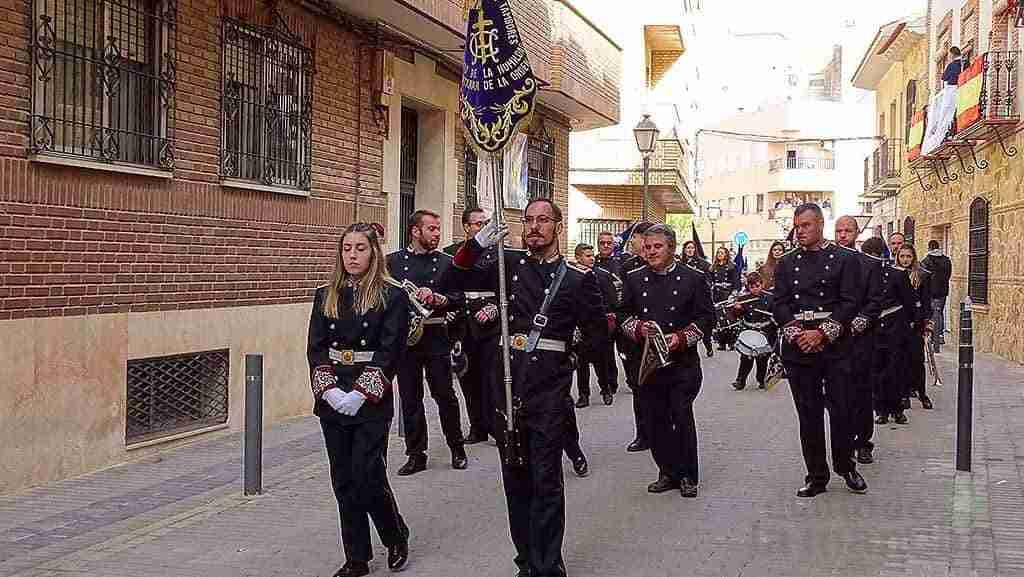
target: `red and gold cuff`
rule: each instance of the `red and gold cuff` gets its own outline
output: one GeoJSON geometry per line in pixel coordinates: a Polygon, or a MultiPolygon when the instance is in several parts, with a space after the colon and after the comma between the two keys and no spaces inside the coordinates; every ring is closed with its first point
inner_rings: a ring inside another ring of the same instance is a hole
{"type": "Polygon", "coordinates": [[[321,398],[324,392],[329,389],[337,386],[337,378],[334,373],[333,368],[329,365],[321,365],[314,368],[311,374],[311,388],[315,399],[321,398]]]}
{"type": "Polygon", "coordinates": [[[379,402],[386,392],[389,386],[381,369],[374,367],[366,367],[356,380],[352,389],[358,391],[365,395],[370,402],[375,403],[379,402]]]}

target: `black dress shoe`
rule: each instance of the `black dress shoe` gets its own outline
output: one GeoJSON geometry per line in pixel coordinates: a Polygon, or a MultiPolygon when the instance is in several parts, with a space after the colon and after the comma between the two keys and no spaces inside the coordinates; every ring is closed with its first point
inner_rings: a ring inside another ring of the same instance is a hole
{"type": "Polygon", "coordinates": [[[589,466],[586,457],[581,453],[577,456],[573,457],[571,460],[574,472],[579,477],[585,477],[589,475],[589,466]]]}
{"type": "Polygon", "coordinates": [[[796,493],[798,497],[805,498],[811,498],[827,491],[826,485],[812,482],[807,484],[799,489],[796,493]]]}
{"type": "Polygon", "coordinates": [[[746,387],[746,383],[736,380],[738,381],[736,381],[732,383],[732,387],[737,391],[742,390],[746,387]]]}
{"type": "Polygon", "coordinates": [[[575,406],[577,408],[584,408],[589,406],[589,396],[580,396],[578,400],[576,401],[575,406]]]}
{"type": "Polygon", "coordinates": [[[397,472],[397,476],[407,476],[426,470],[427,458],[425,454],[414,454],[409,456],[407,461],[397,472]]]}
{"type": "Polygon", "coordinates": [[[486,441],[488,437],[487,433],[477,432],[470,432],[470,434],[464,438],[464,444],[469,445],[478,443],[486,441]]]}
{"type": "Polygon", "coordinates": [[[689,479],[684,477],[680,484],[680,493],[683,498],[696,498],[698,494],[698,485],[689,479]]]}
{"type": "Polygon", "coordinates": [[[855,470],[851,470],[841,475],[846,483],[848,489],[853,493],[862,494],[867,492],[868,488],[867,484],[863,477],[855,470]]]}
{"type": "Polygon", "coordinates": [[[926,394],[922,394],[920,397],[920,401],[924,409],[929,410],[934,408],[933,404],[930,398],[926,394]]]}
{"type": "Polygon", "coordinates": [[[894,415],[893,419],[896,424],[907,424],[909,421],[908,417],[901,411],[894,415]]]}
{"type": "Polygon", "coordinates": [[[889,422],[889,418],[887,414],[880,414],[876,416],[875,421],[876,424],[886,424],[889,422]]]}
{"type": "Polygon", "coordinates": [[[606,406],[610,406],[613,404],[614,396],[613,394],[607,393],[609,394],[604,394],[602,395],[603,401],[606,406]]]}
{"type": "Polygon", "coordinates": [[[706,356],[711,359],[714,355],[714,349],[711,347],[706,347],[706,356]]]}
{"type": "Polygon", "coordinates": [[[335,577],[362,577],[370,573],[368,563],[356,561],[348,561],[332,575],[335,577]]]}
{"type": "Polygon", "coordinates": [[[626,448],[627,452],[640,452],[645,451],[649,449],[649,445],[644,441],[640,439],[634,439],[626,448]]]}
{"type": "Polygon", "coordinates": [[[856,459],[858,463],[863,464],[870,464],[874,462],[873,453],[872,448],[864,447],[857,451],[856,459]]]}
{"type": "Polygon", "coordinates": [[[758,385],[758,389],[762,390],[766,390],[766,386],[765,382],[761,381],[758,385]]]}
{"type": "Polygon", "coordinates": [[[387,561],[389,569],[393,572],[397,572],[402,570],[407,566],[409,555],[408,540],[406,539],[388,547],[387,561]]]}
{"type": "Polygon", "coordinates": [[[647,492],[654,493],[661,493],[680,488],[680,483],[677,481],[666,475],[660,475],[658,480],[648,485],[647,492]]]}
{"type": "Polygon", "coordinates": [[[455,447],[451,448],[452,462],[452,468],[458,470],[465,470],[468,465],[468,461],[464,446],[460,445],[455,447]]]}

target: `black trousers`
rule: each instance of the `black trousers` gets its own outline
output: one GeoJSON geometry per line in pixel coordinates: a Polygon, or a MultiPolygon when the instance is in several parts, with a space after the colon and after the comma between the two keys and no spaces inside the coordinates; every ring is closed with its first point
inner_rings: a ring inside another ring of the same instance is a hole
{"type": "Polygon", "coordinates": [[[502,475],[509,519],[511,537],[516,550],[515,562],[520,569],[533,577],[565,577],[565,572],[562,551],[565,523],[565,498],[561,456],[567,445],[567,436],[570,407],[567,394],[563,402],[547,411],[530,413],[521,420],[521,439],[527,462],[526,467],[508,467],[504,460],[504,425],[500,417],[495,420],[499,451],[502,455],[502,475]]]}
{"type": "Polygon", "coordinates": [[[875,345],[875,360],[873,364],[875,370],[874,381],[875,411],[881,415],[894,415],[903,411],[902,400],[906,395],[907,369],[909,365],[908,350],[909,344],[907,340],[909,333],[901,332],[892,332],[884,334],[877,333],[875,345]]]}
{"type": "Polygon", "coordinates": [[[498,342],[496,338],[487,338],[480,340],[467,338],[462,341],[463,350],[468,362],[466,373],[459,380],[465,399],[471,434],[475,436],[485,436],[491,433],[493,422],[494,404],[491,398],[491,380],[497,374],[494,370],[494,365],[500,358],[498,354],[498,342]]]}
{"type": "Polygon", "coordinates": [[[427,426],[423,402],[424,397],[423,378],[425,372],[427,385],[437,405],[443,434],[449,447],[461,446],[464,442],[461,427],[459,403],[453,385],[450,356],[446,354],[432,354],[411,350],[406,356],[398,371],[401,412],[405,428],[406,455],[425,454],[427,449],[427,426]]]}
{"type": "Polygon", "coordinates": [[[657,374],[639,390],[648,429],[646,434],[652,451],[652,455],[660,473],[676,480],[686,477],[695,483],[699,482],[698,443],[693,410],[693,403],[699,393],[702,382],[702,370],[698,367],[678,367],[671,370],[671,378],[657,374]]]}
{"type": "Polygon", "coordinates": [[[368,562],[373,556],[370,533],[370,520],[372,520],[383,543],[388,546],[408,540],[409,531],[398,509],[397,503],[387,478],[386,459],[390,420],[380,420],[348,425],[342,425],[330,420],[324,419],[320,421],[329,460],[332,485],[338,505],[342,539],[346,560],[368,562]]]}
{"type": "Polygon", "coordinates": [[[580,349],[577,355],[576,382],[578,395],[582,397],[589,397],[591,393],[590,380],[590,369],[592,365],[596,374],[601,394],[614,394],[617,377],[617,369],[615,365],[613,345],[610,341],[591,347],[585,347],[580,349]],[[612,368],[610,372],[608,365],[610,359],[612,368]]]}
{"type": "Polygon", "coordinates": [[[580,443],[581,436],[576,416],[574,404],[571,396],[566,396],[566,426],[564,442],[564,453],[571,459],[583,454],[580,443]]]}
{"type": "Polygon", "coordinates": [[[639,357],[642,351],[631,340],[623,336],[618,344],[619,350],[624,352],[625,358],[623,364],[626,375],[626,382],[633,394],[632,399],[634,417],[635,421],[636,439],[642,443],[647,445],[647,422],[636,381],[638,377],[639,365],[639,357]]]}
{"type": "Polygon", "coordinates": [[[786,363],[787,374],[799,421],[800,441],[807,471],[806,482],[826,484],[830,476],[826,458],[826,443],[824,411],[829,410],[833,468],[838,475],[855,469],[852,457],[852,442],[850,422],[850,367],[849,358],[830,356],[820,358],[813,364],[786,363]]]}
{"type": "Polygon", "coordinates": [[[756,363],[756,379],[759,384],[763,384],[765,380],[768,363],[771,355],[764,355],[756,358],[741,354],[738,368],[737,381],[741,383],[745,384],[750,372],[756,363]]]}
{"type": "Polygon", "coordinates": [[[872,441],[874,428],[873,408],[874,404],[874,377],[873,373],[875,350],[875,340],[872,331],[852,338],[851,347],[852,360],[850,390],[851,397],[850,418],[852,445],[853,449],[873,449],[874,445],[872,441]]]}

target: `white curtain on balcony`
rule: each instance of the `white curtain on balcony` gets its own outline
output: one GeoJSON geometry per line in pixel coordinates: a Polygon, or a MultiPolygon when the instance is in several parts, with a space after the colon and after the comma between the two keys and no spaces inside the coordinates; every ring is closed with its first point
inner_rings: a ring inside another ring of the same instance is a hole
{"type": "Polygon", "coordinates": [[[956,116],[956,86],[946,85],[941,91],[931,98],[928,109],[928,115],[926,132],[923,139],[921,154],[927,156],[942,144],[956,116]]]}

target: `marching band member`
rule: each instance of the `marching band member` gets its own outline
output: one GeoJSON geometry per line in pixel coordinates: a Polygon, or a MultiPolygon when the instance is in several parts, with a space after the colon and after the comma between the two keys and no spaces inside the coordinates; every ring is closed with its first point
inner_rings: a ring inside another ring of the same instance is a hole
{"type": "Polygon", "coordinates": [[[453,384],[450,352],[451,348],[445,318],[447,311],[458,311],[462,304],[462,293],[445,290],[441,280],[451,264],[452,258],[437,249],[441,234],[439,214],[426,210],[417,210],[410,216],[409,225],[410,243],[407,248],[388,255],[388,269],[397,281],[411,281],[417,288],[415,298],[428,307],[432,313],[424,322],[424,330],[419,342],[410,347],[404,361],[398,371],[398,381],[408,460],[396,473],[401,476],[411,475],[427,469],[427,425],[423,403],[423,377],[426,372],[426,382],[437,405],[443,433],[450,449],[452,468],[461,470],[468,466],[461,426],[459,403],[453,384]]]}
{"type": "MultiPolygon", "coordinates": [[[[900,425],[908,422],[903,409],[903,392],[906,371],[904,367],[906,362],[907,342],[910,336],[910,314],[915,308],[915,298],[908,274],[905,270],[887,263],[882,268],[879,310],[874,344],[875,358],[872,364],[872,378],[875,402],[876,424],[887,424],[891,416],[900,425]]],[[[862,249],[864,253],[878,258],[882,257],[885,245],[879,237],[873,237],[863,242],[862,249]]]]}
{"type": "MultiPolygon", "coordinates": [[[[741,319],[742,324],[745,328],[759,331],[767,338],[769,345],[774,348],[777,336],[777,331],[772,316],[772,293],[764,289],[762,275],[756,271],[746,275],[747,285],[750,294],[740,298],[734,306],[734,311],[741,319]]],[[[733,385],[736,390],[743,390],[746,386],[746,382],[751,370],[756,362],[756,377],[759,389],[766,389],[765,382],[769,359],[768,355],[753,358],[742,354],[740,356],[737,378],[733,385]]]]}
{"type": "MultiPolygon", "coordinates": [[[[854,253],[860,263],[860,273],[858,289],[858,312],[851,326],[851,334],[848,340],[849,353],[854,367],[872,367],[875,347],[874,338],[874,328],[881,310],[883,260],[856,250],[856,240],[860,233],[858,222],[851,215],[838,218],[835,224],[835,238],[838,245],[854,253]]],[[[854,377],[851,383],[851,396],[850,419],[854,454],[858,463],[869,464],[874,461],[872,440],[874,427],[873,402],[874,391],[873,382],[870,378],[854,377]]]]}
{"type": "Polygon", "coordinates": [[[930,291],[930,272],[921,267],[914,246],[908,243],[902,245],[897,254],[897,259],[901,267],[906,269],[915,295],[914,313],[910,315],[911,336],[907,344],[909,353],[907,378],[906,382],[909,390],[908,395],[916,396],[924,409],[933,409],[933,404],[926,392],[925,346],[923,338],[930,338],[934,326],[931,319],[933,312],[930,291]]]}
{"type": "MultiPolygon", "coordinates": [[[[616,310],[621,297],[623,272],[619,260],[613,255],[614,247],[614,235],[608,231],[603,231],[598,234],[597,243],[598,253],[595,259],[595,268],[602,269],[611,275],[615,290],[615,300],[606,304],[612,312],[616,310]]],[[[610,391],[612,396],[603,400],[609,406],[618,390],[618,366],[616,360],[615,342],[618,331],[617,327],[613,331],[601,354],[607,381],[611,387],[610,391]]]]}
{"type": "MultiPolygon", "coordinates": [[[[499,365],[498,348],[499,331],[497,299],[493,291],[469,291],[463,293],[464,305],[454,327],[449,325],[452,342],[459,342],[467,363],[466,371],[459,379],[465,400],[470,426],[470,433],[465,439],[465,445],[486,441],[491,431],[495,407],[494,400],[490,398],[491,380],[496,377],[495,367],[499,365]]],[[[473,237],[489,220],[481,208],[467,208],[462,215],[463,229],[467,240],[473,237]]],[[[496,259],[496,250],[488,250],[476,265],[483,268],[496,259]]],[[[442,251],[453,257],[466,241],[459,241],[448,246],[442,251]]]]}
{"type": "MultiPolygon", "coordinates": [[[[592,364],[598,377],[598,382],[604,405],[612,405],[615,383],[611,379],[611,375],[607,368],[607,356],[612,346],[610,335],[599,341],[581,341],[577,347],[577,368],[576,372],[578,396],[575,407],[582,408],[589,406],[590,388],[590,368],[592,364]]],[[[594,266],[595,259],[593,249],[589,244],[578,244],[574,249],[577,265],[586,270],[592,270],[596,276],[601,290],[605,309],[611,311],[618,307],[618,292],[615,285],[622,282],[606,269],[594,266]]],[[[615,320],[614,313],[608,312],[609,319],[613,324],[615,320]]]]}
{"type": "Polygon", "coordinates": [[[694,422],[693,403],[700,391],[702,375],[697,345],[713,323],[714,313],[702,272],[675,262],[676,234],[669,226],[655,224],[644,232],[644,247],[647,264],[628,273],[624,282],[623,301],[620,313],[623,333],[641,349],[647,339],[664,337],[668,365],[655,368],[645,382],[640,382],[642,363],[637,363],[637,374],[631,375],[637,384],[634,394],[639,396],[648,429],[646,435],[659,471],[659,479],[648,486],[648,492],[659,493],[679,488],[682,497],[696,497],[699,480],[696,427],[694,422]]]}
{"type": "MultiPolygon", "coordinates": [[[[689,240],[684,243],[682,253],[682,262],[686,265],[698,270],[703,274],[706,280],[710,294],[712,284],[710,271],[711,267],[710,263],[698,254],[696,242],[692,240],[689,240]]],[[[704,333],[703,340],[707,357],[710,358],[714,356],[714,350],[712,343],[713,329],[704,333]]]]}
{"type": "MultiPolygon", "coordinates": [[[[633,340],[619,331],[618,349],[623,356],[623,364],[627,384],[633,394],[633,409],[635,421],[636,434],[633,440],[626,447],[627,452],[640,452],[648,450],[650,446],[649,440],[646,436],[648,429],[635,378],[638,372],[642,348],[633,340]]],[[[633,225],[628,238],[629,252],[620,255],[620,269],[623,274],[619,276],[624,282],[629,273],[646,265],[643,255],[645,232],[654,225],[648,222],[640,221],[633,225]]]]}
{"type": "Polygon", "coordinates": [[[845,480],[848,489],[857,493],[867,492],[867,484],[858,472],[852,454],[852,436],[849,418],[852,368],[844,340],[849,334],[849,327],[858,311],[859,262],[857,256],[823,239],[824,217],[818,204],[806,203],[795,209],[794,226],[799,247],[783,256],[776,270],[773,313],[782,334],[782,358],[798,415],[802,450],[807,471],[806,484],[797,491],[797,497],[813,497],[825,491],[830,475],[826,457],[826,442],[824,415],[827,400],[830,416],[833,470],[845,480]]]}
{"type": "MultiPolygon", "coordinates": [[[[515,562],[522,577],[562,577],[566,574],[561,550],[565,526],[565,501],[561,462],[571,408],[568,400],[573,374],[567,345],[578,327],[586,338],[599,338],[608,333],[608,323],[595,274],[570,266],[559,252],[558,238],[564,226],[561,209],[548,198],[535,198],[528,203],[523,214],[525,250],[506,249],[504,277],[507,283],[513,393],[521,406],[514,421],[517,438],[507,439],[504,403],[498,402],[502,414],[494,424],[502,457],[502,475],[507,504],[511,536],[516,549],[515,562]],[[508,443],[517,441],[525,457],[525,467],[507,463],[508,443]]],[[[451,274],[453,284],[461,290],[496,290],[501,276],[495,263],[480,271],[475,265],[486,249],[497,244],[508,231],[491,222],[457,252],[451,274]]],[[[493,390],[493,399],[505,399],[504,391],[493,390]]]]}
{"type": "MultiPolygon", "coordinates": [[[[735,264],[732,260],[729,249],[725,247],[719,247],[716,251],[711,271],[712,292],[713,303],[720,303],[727,300],[741,289],[741,284],[739,274],[735,264]]],[[[732,349],[736,338],[734,330],[719,331],[716,336],[720,350],[732,349]]]]}
{"type": "Polygon", "coordinates": [[[373,556],[370,538],[371,518],[388,552],[387,565],[396,572],[407,564],[409,531],[400,513],[387,477],[386,464],[388,435],[394,412],[394,403],[391,384],[406,348],[409,322],[409,305],[406,294],[388,274],[380,242],[382,230],[364,222],[350,225],[341,237],[330,283],[316,290],[309,325],[307,355],[310,370],[315,414],[319,417],[329,459],[332,484],[339,510],[341,535],[346,561],[333,577],[360,577],[369,573],[368,563],[373,556]]]}

